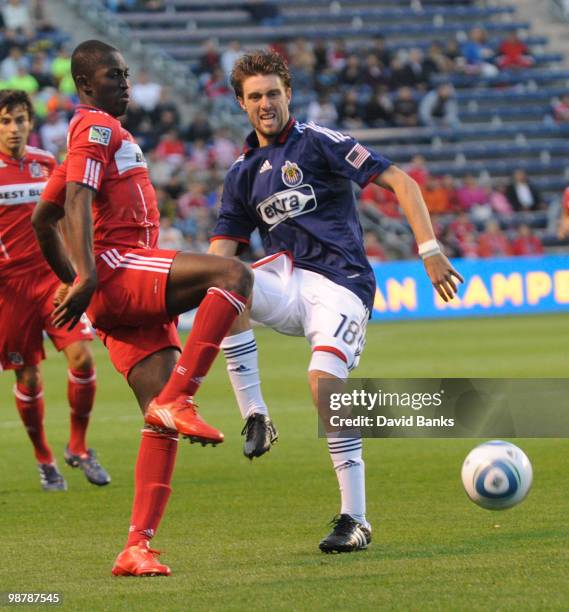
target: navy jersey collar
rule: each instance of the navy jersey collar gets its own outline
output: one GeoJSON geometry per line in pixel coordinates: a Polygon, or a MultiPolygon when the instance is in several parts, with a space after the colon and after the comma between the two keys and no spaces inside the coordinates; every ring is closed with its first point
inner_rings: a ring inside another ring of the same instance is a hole
{"type": "MultiPolygon", "coordinates": [[[[243,149],[243,153],[246,155],[256,148],[259,148],[259,143],[257,135],[255,131],[252,131],[247,137],[243,149]]],[[[289,120],[277,138],[275,144],[284,144],[288,138],[291,130],[297,119],[291,116],[289,120]]]]}

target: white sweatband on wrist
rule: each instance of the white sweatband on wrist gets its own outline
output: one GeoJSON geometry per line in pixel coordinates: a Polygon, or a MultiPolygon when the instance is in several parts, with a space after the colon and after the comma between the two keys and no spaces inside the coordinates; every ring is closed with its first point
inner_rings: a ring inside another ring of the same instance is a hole
{"type": "Polygon", "coordinates": [[[440,247],[436,239],[431,239],[433,240],[425,241],[418,245],[418,252],[419,256],[423,259],[438,254],[442,252],[440,247]]]}

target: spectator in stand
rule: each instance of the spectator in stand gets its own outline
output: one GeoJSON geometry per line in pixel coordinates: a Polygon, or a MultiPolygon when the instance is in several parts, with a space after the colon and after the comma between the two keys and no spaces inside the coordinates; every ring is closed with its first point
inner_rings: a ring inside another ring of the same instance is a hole
{"type": "Polygon", "coordinates": [[[449,227],[461,248],[464,243],[466,243],[471,236],[475,236],[476,230],[467,213],[463,212],[459,212],[455,219],[450,223],[449,227]]]}
{"type": "Polygon", "coordinates": [[[422,155],[418,154],[413,156],[409,164],[404,168],[408,175],[412,177],[422,189],[425,186],[430,176],[430,173],[427,167],[425,157],[422,155]]]}
{"type": "Polygon", "coordinates": [[[444,47],[440,42],[434,41],[429,47],[422,64],[424,75],[429,83],[433,75],[448,73],[452,70],[452,66],[444,52],[444,47]]]}
{"type": "Polygon", "coordinates": [[[39,89],[39,85],[35,78],[31,75],[25,67],[19,66],[16,74],[6,82],[6,86],[11,89],[20,90],[24,91],[31,95],[35,94],[39,89]]]}
{"type": "Polygon", "coordinates": [[[432,215],[443,215],[452,212],[453,208],[452,206],[451,195],[444,185],[441,178],[432,176],[429,176],[422,190],[423,196],[429,210],[432,215]]]}
{"type": "Polygon", "coordinates": [[[498,51],[498,55],[496,62],[500,69],[504,70],[511,69],[518,69],[529,68],[535,64],[535,60],[531,55],[529,49],[525,43],[521,41],[516,32],[514,31],[509,33],[499,46],[498,51]]]}
{"type": "Polygon", "coordinates": [[[206,114],[199,110],[194,116],[191,122],[188,126],[184,134],[184,139],[192,143],[197,140],[201,140],[207,143],[212,138],[213,130],[206,114]]]}
{"type": "Polygon", "coordinates": [[[51,64],[51,73],[58,87],[65,79],[69,79],[71,76],[71,58],[70,53],[66,46],[61,46],[51,64]]]}
{"type": "Polygon", "coordinates": [[[210,151],[207,145],[203,140],[197,139],[192,143],[188,158],[188,171],[203,171],[208,170],[211,166],[211,162],[212,160],[210,151]]]}
{"type": "Polygon", "coordinates": [[[210,149],[210,158],[217,169],[226,170],[232,165],[239,154],[239,149],[230,135],[229,131],[225,128],[221,127],[215,131],[212,143],[210,149]]]}
{"type": "Polygon", "coordinates": [[[329,67],[328,52],[328,47],[326,41],[322,39],[319,39],[314,42],[312,51],[314,56],[314,70],[317,74],[328,70],[330,66],[329,67]]]}
{"type": "Polygon", "coordinates": [[[379,186],[372,181],[362,189],[359,197],[360,209],[372,212],[371,217],[376,218],[378,214],[392,219],[402,219],[401,211],[396,197],[394,193],[379,186]]]}
{"type": "Polygon", "coordinates": [[[559,221],[558,232],[558,238],[561,240],[565,240],[569,235],[569,186],[564,191],[562,198],[561,205],[561,213],[559,221]]]}
{"type": "Polygon", "coordinates": [[[306,72],[308,75],[313,75],[316,63],[316,59],[314,53],[306,39],[302,38],[298,38],[289,45],[290,55],[296,66],[306,72]]]}
{"type": "Polygon", "coordinates": [[[21,47],[17,46],[12,46],[9,51],[8,56],[4,59],[0,65],[0,79],[3,81],[10,81],[13,77],[17,76],[19,67],[28,70],[28,62],[21,47]]]}
{"type": "Polygon", "coordinates": [[[338,105],[338,122],[341,127],[349,130],[352,129],[358,129],[364,126],[362,115],[362,111],[359,100],[360,98],[356,89],[348,89],[343,95],[338,105]]]}
{"type": "Polygon", "coordinates": [[[431,91],[424,96],[420,103],[419,112],[423,125],[431,127],[442,128],[456,128],[459,124],[458,109],[458,105],[456,101],[454,87],[450,84],[444,83],[439,85],[436,89],[431,91]]]}
{"type": "Polygon", "coordinates": [[[328,62],[330,66],[334,71],[339,72],[343,69],[346,63],[346,59],[348,55],[345,40],[341,39],[336,39],[333,43],[329,53],[329,60],[328,62]]]}
{"type": "Polygon", "coordinates": [[[375,34],[372,40],[372,45],[369,52],[375,55],[379,60],[384,68],[389,67],[392,58],[392,54],[390,50],[386,46],[386,42],[384,38],[381,34],[375,34]]]}
{"type": "Polygon", "coordinates": [[[498,181],[492,189],[489,195],[489,203],[494,213],[500,216],[507,217],[512,216],[513,212],[512,206],[506,195],[507,184],[502,181],[498,181]]]}
{"type": "Polygon", "coordinates": [[[185,146],[178,133],[175,129],[171,129],[161,135],[158,146],[156,147],[155,151],[157,159],[162,160],[175,167],[180,167],[185,158],[185,146]]]}
{"type": "Polygon", "coordinates": [[[450,258],[463,257],[463,251],[458,241],[454,235],[450,226],[447,226],[443,231],[441,236],[439,240],[443,247],[443,250],[447,256],[450,258]]]}
{"type": "Polygon", "coordinates": [[[355,53],[351,53],[347,58],[345,66],[340,72],[339,81],[341,85],[352,87],[359,86],[362,82],[362,72],[359,55],[355,53]]]}
{"type": "Polygon", "coordinates": [[[198,60],[197,71],[198,75],[211,75],[214,69],[221,67],[221,58],[216,39],[207,39],[202,46],[202,52],[198,60]]]}
{"type": "Polygon", "coordinates": [[[131,88],[131,97],[134,102],[148,112],[153,111],[159,102],[162,88],[160,84],[151,80],[149,73],[145,70],[141,70],[135,83],[131,88]]]}
{"type": "Polygon", "coordinates": [[[180,119],[180,115],[178,107],[171,97],[172,93],[170,87],[165,86],[161,88],[160,98],[154,109],[150,114],[151,120],[163,130],[179,127],[180,119]]]}
{"type": "Polygon", "coordinates": [[[493,62],[495,54],[494,50],[487,44],[487,36],[485,30],[480,27],[473,27],[470,32],[468,41],[463,45],[461,50],[465,60],[465,71],[470,74],[479,74],[484,77],[491,77],[498,75],[498,69],[493,62]]]}
{"type": "Polygon", "coordinates": [[[415,99],[413,90],[409,87],[399,87],[393,105],[393,120],[396,127],[415,127],[419,125],[418,109],[418,105],[415,99]]]}
{"type": "Polygon", "coordinates": [[[12,30],[25,34],[30,37],[33,36],[33,28],[32,19],[27,5],[21,0],[7,0],[1,10],[2,17],[6,28],[12,30]]]}
{"type": "Polygon", "coordinates": [[[307,111],[307,118],[308,120],[327,127],[335,127],[338,120],[338,111],[330,98],[330,94],[326,91],[323,91],[318,94],[317,99],[311,101],[308,106],[307,111]]]}
{"type": "Polygon", "coordinates": [[[491,219],[486,222],[485,231],[480,234],[478,244],[478,254],[480,258],[502,257],[507,256],[512,254],[512,249],[509,241],[507,237],[502,231],[497,221],[491,219]]]}
{"type": "Polygon", "coordinates": [[[449,199],[450,207],[452,211],[458,211],[459,207],[457,195],[457,189],[455,180],[453,176],[449,174],[445,174],[442,178],[442,185],[445,189],[449,195],[449,199]]]}
{"type": "Polygon", "coordinates": [[[529,225],[523,224],[518,227],[517,234],[511,245],[513,255],[520,256],[540,255],[543,254],[544,250],[543,246],[540,240],[533,232],[529,225]]]}
{"type": "Polygon", "coordinates": [[[408,75],[408,85],[421,91],[426,91],[429,83],[429,77],[424,68],[424,55],[422,50],[418,48],[411,48],[404,69],[408,75]]]}
{"type": "Polygon", "coordinates": [[[370,261],[386,261],[386,255],[384,250],[375,232],[369,230],[364,232],[364,247],[365,253],[367,257],[370,261]]]}
{"type": "Polygon", "coordinates": [[[243,54],[242,46],[239,40],[232,40],[222,52],[220,60],[220,64],[224,77],[228,81],[235,61],[243,54]]]}
{"type": "Polygon", "coordinates": [[[387,87],[383,86],[377,86],[370,98],[364,110],[364,120],[367,125],[371,127],[381,127],[393,125],[393,104],[389,96],[387,87]]]}
{"type": "Polygon", "coordinates": [[[50,152],[58,159],[65,153],[66,147],[67,134],[69,123],[65,116],[56,112],[52,112],[47,115],[42,126],[40,127],[39,132],[43,148],[50,152]]]}
{"type": "Polygon", "coordinates": [[[387,70],[378,58],[374,53],[367,53],[365,60],[364,65],[361,71],[361,83],[373,89],[381,86],[388,87],[389,83],[389,76],[387,70]]]}
{"type": "Polygon", "coordinates": [[[56,83],[51,73],[49,60],[47,54],[43,52],[36,52],[33,57],[29,72],[35,79],[39,86],[40,90],[49,87],[55,87],[56,83]]]}
{"type": "Polygon", "coordinates": [[[556,122],[561,123],[569,123],[569,94],[565,94],[560,97],[552,102],[552,108],[553,116],[556,122]]]}
{"type": "Polygon", "coordinates": [[[206,80],[204,84],[204,88],[206,95],[209,99],[215,99],[229,95],[230,91],[228,87],[225,72],[220,68],[215,68],[210,76],[206,80]]]}
{"type": "Polygon", "coordinates": [[[542,198],[541,194],[538,190],[528,179],[525,170],[518,169],[513,174],[512,179],[506,190],[506,195],[514,210],[517,211],[536,211],[547,207],[542,198]]]}
{"type": "Polygon", "coordinates": [[[161,216],[160,221],[160,231],[158,239],[158,249],[170,249],[180,251],[184,250],[187,246],[183,234],[179,228],[172,226],[172,218],[168,216],[161,216]]]}
{"type": "Polygon", "coordinates": [[[470,212],[477,207],[489,205],[489,194],[487,189],[479,184],[475,176],[471,174],[468,174],[464,177],[462,186],[457,189],[457,200],[460,209],[466,212],[470,212]]]}
{"type": "Polygon", "coordinates": [[[459,42],[454,38],[449,38],[443,52],[447,62],[448,71],[452,73],[464,67],[465,60],[462,54],[459,42]]]}

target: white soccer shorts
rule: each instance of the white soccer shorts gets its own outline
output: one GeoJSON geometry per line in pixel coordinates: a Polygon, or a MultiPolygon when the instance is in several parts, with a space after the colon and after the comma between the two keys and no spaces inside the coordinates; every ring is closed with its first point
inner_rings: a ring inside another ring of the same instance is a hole
{"type": "Polygon", "coordinates": [[[349,371],[357,367],[365,342],[365,333],[369,312],[358,296],[346,288],[317,273],[295,267],[289,255],[285,252],[269,256],[253,264],[254,281],[251,315],[252,319],[284,334],[296,336],[305,336],[310,343],[312,351],[321,351],[331,353],[343,360],[349,371]]]}

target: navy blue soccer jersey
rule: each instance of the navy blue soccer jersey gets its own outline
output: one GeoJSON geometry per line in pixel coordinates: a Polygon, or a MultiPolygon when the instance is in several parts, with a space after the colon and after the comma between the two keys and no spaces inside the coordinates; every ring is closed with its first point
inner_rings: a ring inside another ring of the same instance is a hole
{"type": "Polygon", "coordinates": [[[293,258],[295,266],[318,273],[356,293],[371,312],[375,288],[375,278],[365,255],[362,231],[357,214],[352,180],[363,187],[392,165],[389,160],[368,149],[349,136],[313,123],[299,123],[292,118],[274,144],[259,148],[255,131],[247,138],[244,151],[229,170],[225,180],[220,213],[212,238],[228,238],[247,243],[253,230],[258,227],[266,254],[289,250],[293,258]]]}

